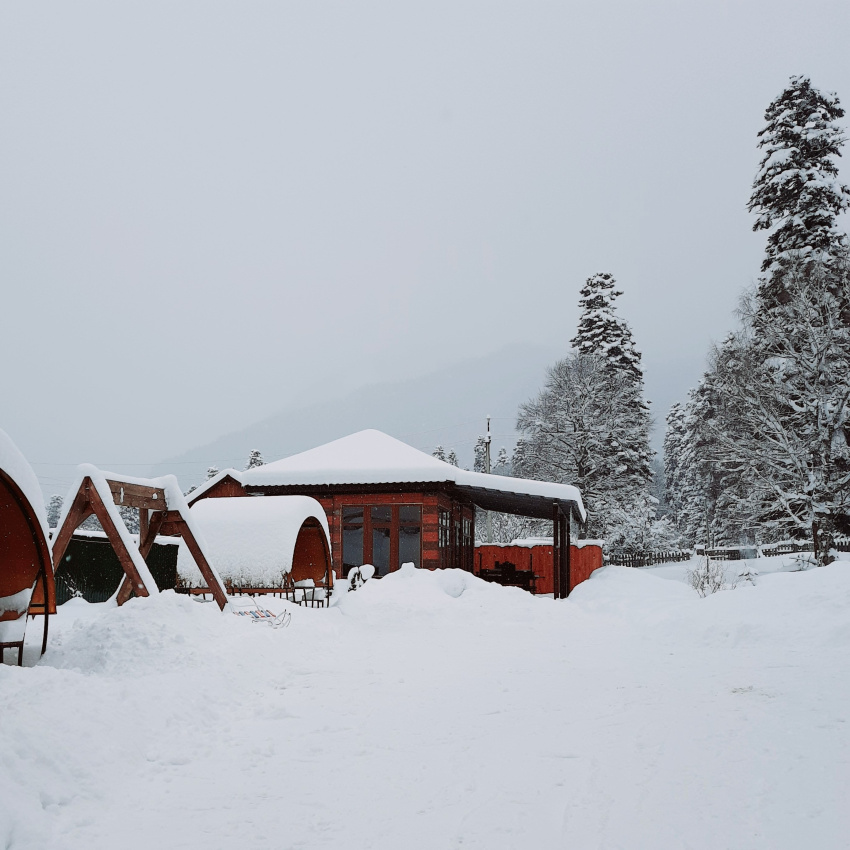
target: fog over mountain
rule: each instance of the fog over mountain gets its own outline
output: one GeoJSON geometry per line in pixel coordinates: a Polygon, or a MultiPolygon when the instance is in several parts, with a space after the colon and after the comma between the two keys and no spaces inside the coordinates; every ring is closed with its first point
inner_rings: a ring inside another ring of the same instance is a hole
{"type": "Polygon", "coordinates": [[[184,487],[203,480],[208,466],[244,468],[250,449],[258,448],[266,461],[275,460],[366,428],[380,429],[428,453],[439,443],[456,449],[462,466],[471,466],[474,439],[486,429],[486,416],[491,415],[495,446],[513,446],[516,434],[514,429],[517,407],[539,388],[545,378],[546,368],[560,355],[556,349],[519,345],[505,348],[489,356],[470,359],[410,380],[372,384],[343,395],[307,405],[294,403],[267,418],[166,460],[152,468],[151,474],[176,473],[184,487]]]}
{"type": "MultiPolygon", "coordinates": [[[[366,428],[378,428],[428,453],[438,444],[455,449],[462,466],[471,467],[473,444],[486,427],[486,416],[490,414],[495,451],[502,446],[512,449],[516,438],[515,424],[518,406],[537,392],[545,380],[547,368],[567,352],[550,347],[517,344],[505,347],[491,355],[466,360],[410,380],[371,384],[349,393],[310,404],[295,403],[262,420],[154,464],[149,474],[176,473],[184,487],[203,481],[208,466],[244,468],[250,449],[258,448],[269,462],[366,428]]],[[[692,371],[691,363],[682,371],[681,362],[654,364],[653,373],[647,376],[648,389],[662,394],[653,400],[653,409],[666,412],[677,390],[683,391],[685,376],[692,371]]],[[[663,429],[656,424],[655,449],[659,448],[663,429]]]]}

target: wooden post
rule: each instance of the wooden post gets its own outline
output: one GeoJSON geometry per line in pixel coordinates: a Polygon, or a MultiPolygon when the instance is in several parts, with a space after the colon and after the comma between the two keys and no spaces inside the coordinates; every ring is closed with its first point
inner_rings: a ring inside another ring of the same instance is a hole
{"type": "Polygon", "coordinates": [[[554,502],[552,511],[553,531],[553,595],[556,600],[560,597],[560,543],[559,538],[560,534],[559,507],[557,502],[554,502]]]}
{"type": "Polygon", "coordinates": [[[567,595],[570,591],[571,577],[571,510],[568,510],[564,520],[564,527],[566,540],[565,549],[565,566],[567,595]]]}
{"type": "Polygon", "coordinates": [[[559,574],[560,580],[560,598],[567,598],[569,591],[569,572],[568,568],[569,560],[569,539],[567,531],[567,518],[559,508],[559,530],[560,552],[559,574]]]}
{"type": "MultiPolygon", "coordinates": [[[[96,488],[91,484],[88,493],[88,497],[101,524],[122,566],[126,575],[130,580],[131,589],[139,596],[148,597],[149,593],[142,580],[129,553],[125,547],[122,539],[96,488]]],[[[120,597],[117,603],[122,604],[120,597]]]]}
{"type": "Polygon", "coordinates": [[[181,535],[207,584],[212,594],[220,609],[224,609],[227,604],[227,597],[225,591],[218,583],[202,551],[188,525],[184,520],[181,535]]]}

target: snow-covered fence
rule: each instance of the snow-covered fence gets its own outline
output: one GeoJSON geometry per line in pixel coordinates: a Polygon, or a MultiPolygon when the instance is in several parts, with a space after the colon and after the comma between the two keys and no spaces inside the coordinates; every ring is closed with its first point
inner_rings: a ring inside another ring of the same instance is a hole
{"type": "Polygon", "coordinates": [[[811,552],[813,548],[812,541],[801,541],[799,542],[784,542],[761,547],[761,556],[764,557],[804,552],[811,552]]]}
{"type": "Polygon", "coordinates": [[[692,556],[692,552],[688,550],[649,551],[641,552],[624,552],[615,550],[604,554],[604,564],[609,565],[618,565],[632,567],[646,567],[666,563],[672,563],[688,561],[692,556]]]}
{"type": "Polygon", "coordinates": [[[718,547],[707,549],[703,546],[697,546],[694,551],[697,556],[707,556],[711,559],[717,561],[732,561],[749,559],[759,557],[758,549],[754,546],[732,546],[718,547]]]}

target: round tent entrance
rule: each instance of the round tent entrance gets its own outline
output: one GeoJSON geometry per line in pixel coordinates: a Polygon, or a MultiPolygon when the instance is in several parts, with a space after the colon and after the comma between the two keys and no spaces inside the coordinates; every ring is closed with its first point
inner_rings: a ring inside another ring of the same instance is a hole
{"type": "MultiPolygon", "coordinates": [[[[295,496],[245,497],[204,498],[191,506],[191,516],[203,539],[204,548],[212,565],[217,569],[230,594],[273,594],[310,606],[321,607],[327,604],[333,584],[327,519],[321,503],[309,497],[295,496]]],[[[206,593],[204,582],[182,543],[178,556],[178,591],[194,593],[206,593]]]]}
{"type": "Polygon", "coordinates": [[[47,527],[41,491],[32,469],[5,432],[0,431],[0,661],[5,660],[7,651],[17,652],[17,664],[22,665],[25,633],[28,615],[44,614],[45,618],[41,652],[46,650],[48,614],[55,613],[55,598],[52,563],[48,542],[47,527]]]}

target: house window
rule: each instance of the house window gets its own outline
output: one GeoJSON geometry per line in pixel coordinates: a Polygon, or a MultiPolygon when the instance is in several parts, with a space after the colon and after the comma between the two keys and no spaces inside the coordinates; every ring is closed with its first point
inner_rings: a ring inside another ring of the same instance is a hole
{"type": "Polygon", "coordinates": [[[343,573],[346,577],[352,567],[359,566],[364,563],[363,555],[364,533],[364,507],[342,507],[342,539],[343,573]]]}
{"type": "Polygon", "coordinates": [[[417,506],[399,506],[398,511],[399,526],[398,537],[398,566],[412,562],[417,568],[421,566],[421,508],[417,506]]]}
{"type": "Polygon", "coordinates": [[[382,576],[398,568],[403,563],[413,562],[417,568],[421,566],[421,536],[422,508],[418,505],[373,505],[369,506],[342,506],[342,531],[343,571],[346,576],[351,568],[370,562],[376,569],[376,576],[382,576]]]}
{"type": "Polygon", "coordinates": [[[462,521],[463,525],[462,534],[463,559],[462,568],[472,572],[473,566],[474,551],[473,530],[473,520],[465,516],[462,521]]]}
{"type": "Polygon", "coordinates": [[[440,508],[439,513],[439,523],[438,527],[439,533],[438,537],[439,541],[440,565],[443,568],[451,566],[451,512],[440,508]]]}
{"type": "Polygon", "coordinates": [[[393,536],[393,506],[372,506],[370,509],[372,533],[372,558],[371,562],[375,568],[377,577],[385,575],[390,571],[391,557],[391,545],[393,536]]]}

